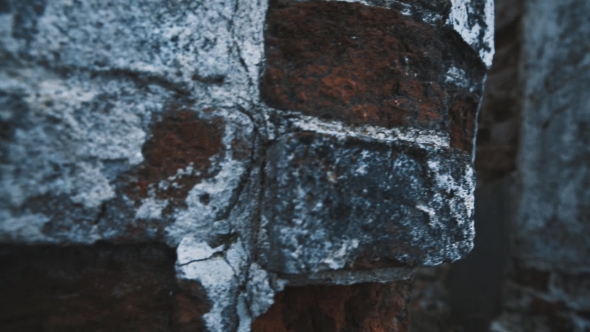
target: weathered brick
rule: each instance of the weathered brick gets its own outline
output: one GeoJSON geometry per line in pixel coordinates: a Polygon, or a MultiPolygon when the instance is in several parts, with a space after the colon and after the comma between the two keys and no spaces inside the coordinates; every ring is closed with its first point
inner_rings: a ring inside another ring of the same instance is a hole
{"type": "Polygon", "coordinates": [[[484,71],[475,52],[447,28],[438,29],[428,24],[403,15],[397,10],[340,2],[299,2],[284,0],[270,2],[265,33],[266,68],[261,85],[261,97],[268,105],[279,109],[296,111],[329,120],[333,119],[352,124],[368,124],[386,127],[408,127],[442,131],[451,134],[453,147],[467,151],[471,149],[481,87],[484,71]],[[466,76],[458,78],[472,83],[458,83],[450,72],[466,76]]]}
{"type": "Polygon", "coordinates": [[[127,331],[132,330],[155,331],[192,331],[204,329],[203,315],[209,311],[210,305],[207,298],[198,284],[183,282],[177,284],[174,270],[175,252],[163,245],[134,245],[114,246],[105,244],[88,247],[76,246],[72,247],[42,246],[38,247],[0,246],[0,262],[3,268],[0,286],[2,297],[0,301],[0,330],[5,331],[127,331]]]}
{"type": "Polygon", "coordinates": [[[459,154],[448,148],[436,148],[397,142],[389,143],[357,138],[339,138],[328,135],[308,133],[285,135],[268,149],[265,177],[265,195],[263,208],[268,244],[263,253],[268,269],[275,272],[289,274],[307,274],[325,270],[352,269],[362,266],[397,266],[400,262],[411,265],[424,264],[429,265],[460,258],[470,251],[474,235],[472,225],[474,177],[468,154],[459,154]]]}
{"type": "Polygon", "coordinates": [[[344,285],[289,287],[284,291],[276,295],[275,303],[267,313],[257,318],[252,325],[252,332],[304,332],[311,331],[334,332],[373,332],[377,331],[400,332],[407,332],[409,317],[407,311],[410,288],[410,282],[399,282],[397,283],[367,283],[348,286],[344,285]]]}
{"type": "Polygon", "coordinates": [[[152,195],[160,199],[174,200],[176,204],[183,204],[189,191],[204,178],[210,178],[218,167],[213,167],[211,158],[222,153],[223,149],[222,137],[225,129],[225,121],[220,117],[205,119],[199,118],[199,113],[186,107],[178,109],[173,109],[154,116],[154,123],[151,130],[151,136],[142,147],[144,162],[131,171],[129,176],[133,179],[127,189],[128,197],[140,199],[149,197],[149,190],[153,191],[152,195]],[[176,177],[173,183],[163,188],[159,186],[160,182],[176,177]],[[188,167],[192,167],[185,175],[181,171],[188,167]]]}

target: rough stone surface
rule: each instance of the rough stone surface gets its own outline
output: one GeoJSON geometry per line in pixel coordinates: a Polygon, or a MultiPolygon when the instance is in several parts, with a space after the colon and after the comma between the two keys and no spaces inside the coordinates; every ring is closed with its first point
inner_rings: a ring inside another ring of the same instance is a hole
{"type": "MultiPolygon", "coordinates": [[[[490,1],[368,1],[363,3],[229,0],[191,1],[134,0],[130,1],[0,0],[0,242],[16,246],[7,255],[21,258],[14,271],[25,271],[22,284],[11,278],[7,284],[24,293],[24,304],[35,300],[30,269],[48,280],[37,289],[42,296],[29,328],[76,330],[123,329],[249,331],[255,318],[272,307],[276,294],[289,285],[323,284],[323,293],[347,293],[339,301],[364,330],[404,329],[407,287],[378,284],[411,278],[412,266],[457,259],[468,252],[472,238],[472,148],[487,56],[492,50],[486,41],[492,30],[488,23],[490,1]],[[305,221],[296,232],[319,231],[302,256],[289,255],[282,228],[294,221],[283,204],[269,205],[271,198],[283,197],[303,209],[291,215],[305,221]],[[329,193],[336,204],[349,204],[357,210],[346,228],[338,229],[331,209],[319,212],[317,221],[311,204],[322,203],[329,193]],[[297,61],[308,58],[312,65],[328,66],[326,81],[306,82],[309,67],[297,61]],[[293,91],[311,96],[293,107],[271,102],[293,91]],[[67,289],[68,281],[83,288],[90,300],[68,293],[51,293],[50,283],[67,289]],[[266,81],[273,70],[286,72],[287,82],[266,81]],[[292,34],[274,34],[281,18],[298,24],[282,26],[292,34]],[[401,105],[389,108],[381,99],[391,93],[401,105]],[[66,317],[52,303],[64,303],[63,307],[77,314],[66,317]],[[306,197],[296,190],[298,182],[316,197],[306,197]],[[138,288],[119,297],[119,287],[132,288],[135,279],[138,288]],[[367,113],[362,117],[347,105],[363,106],[367,113]],[[84,264],[69,256],[82,251],[84,264]],[[287,159],[293,152],[301,164],[297,166],[287,159]],[[399,183],[406,183],[411,192],[401,192],[399,183]],[[369,214],[379,226],[371,231],[369,214]],[[393,317],[399,317],[399,326],[391,326],[393,317]],[[103,318],[114,325],[98,326],[103,318]],[[309,26],[320,30],[302,34],[309,26]],[[376,293],[393,295],[395,302],[376,293]],[[327,95],[316,99],[315,90],[327,95]],[[358,157],[351,163],[340,158],[358,157]],[[324,177],[332,167],[338,172],[324,177]],[[373,190],[366,197],[361,189],[373,190]],[[352,193],[343,186],[361,190],[352,193]],[[306,13],[311,22],[300,19],[306,13]]],[[[334,310],[333,324],[353,330],[334,310]]],[[[26,324],[25,319],[7,320],[7,324],[26,324]]]]}
{"type": "Polygon", "coordinates": [[[450,29],[438,29],[393,10],[350,3],[299,2],[277,1],[270,2],[265,39],[266,68],[261,87],[261,97],[269,106],[285,110],[293,110],[324,119],[333,119],[352,124],[369,124],[387,128],[402,127],[440,131],[450,135],[453,147],[471,151],[475,122],[481,91],[480,85],[484,71],[478,65],[477,55],[450,29]]]}
{"type": "MultiPolygon", "coordinates": [[[[177,305],[187,307],[174,314],[191,326],[216,331],[232,330],[238,323],[237,313],[229,316],[229,322],[220,320],[225,314],[220,306],[236,307],[238,289],[244,285],[247,274],[248,255],[234,255],[228,243],[240,242],[250,251],[252,220],[256,210],[258,170],[252,169],[258,130],[263,128],[254,117],[258,84],[257,80],[263,49],[262,33],[266,3],[250,1],[209,1],[205,3],[186,1],[3,1],[0,13],[0,98],[1,102],[0,187],[0,240],[5,243],[91,244],[101,241],[118,243],[156,241],[175,249],[187,235],[197,243],[221,247],[233,265],[232,276],[221,280],[232,293],[218,293],[216,284],[206,283],[208,276],[178,273],[179,285],[197,284],[201,291],[181,297],[177,305]],[[190,309],[191,296],[199,298],[206,310],[190,309]]],[[[143,314],[157,316],[155,309],[143,306],[143,314]]],[[[175,274],[173,264],[161,273],[175,274]]]]}
{"type": "Polygon", "coordinates": [[[427,23],[405,12],[353,3],[270,1],[265,34],[266,65],[261,85],[261,97],[272,109],[268,111],[271,133],[276,140],[267,151],[264,182],[265,198],[263,203],[260,258],[262,266],[282,275],[306,275],[332,270],[358,270],[396,266],[400,264],[437,264],[458,259],[470,251],[472,238],[472,175],[469,166],[484,69],[478,57],[452,28],[443,24],[427,23]],[[453,242],[436,241],[450,234],[453,242]],[[453,160],[453,164],[441,165],[441,159],[453,160]],[[313,133],[290,134],[294,131],[322,133],[316,137],[313,133]],[[401,190],[405,183],[413,191],[408,192],[401,190]],[[437,178],[433,174],[440,171],[447,175],[437,178]],[[434,171],[429,175],[420,174],[427,169],[434,171]]]}
{"type": "Polygon", "coordinates": [[[399,265],[439,264],[445,260],[457,260],[472,249],[473,231],[470,227],[473,210],[473,196],[474,177],[468,155],[460,155],[448,149],[379,142],[352,138],[339,139],[326,135],[300,133],[283,137],[268,149],[265,176],[266,189],[262,217],[267,223],[263,228],[268,238],[269,245],[263,257],[270,271],[287,274],[308,274],[326,270],[351,269],[367,269],[399,265]]]}
{"type": "Polygon", "coordinates": [[[139,1],[135,4],[143,10],[131,10],[127,1],[108,4],[101,2],[72,3],[67,2],[12,4],[14,10],[2,14],[1,46],[3,61],[1,96],[5,107],[2,111],[3,138],[0,236],[6,241],[19,242],[92,243],[100,239],[144,241],[164,239],[175,246],[185,233],[201,224],[208,227],[235,204],[236,194],[247,170],[253,143],[253,126],[249,117],[238,110],[238,103],[222,95],[235,90],[235,83],[205,85],[192,77],[228,76],[226,67],[239,65],[238,73],[247,76],[238,59],[230,60],[226,54],[232,31],[221,32],[212,48],[221,47],[222,51],[196,54],[185,46],[210,37],[187,34],[204,22],[197,17],[209,17],[213,21],[224,16],[224,3],[197,6],[190,11],[176,3],[160,7],[159,2],[139,1]],[[193,63],[204,68],[217,74],[194,73],[193,63]],[[194,119],[175,127],[174,122],[194,119]],[[192,217],[201,221],[187,226],[192,217]],[[20,27],[19,20],[24,20],[28,28],[20,27]],[[93,41],[84,36],[96,33],[93,41]],[[30,15],[25,19],[18,19],[19,15],[30,15]]]}

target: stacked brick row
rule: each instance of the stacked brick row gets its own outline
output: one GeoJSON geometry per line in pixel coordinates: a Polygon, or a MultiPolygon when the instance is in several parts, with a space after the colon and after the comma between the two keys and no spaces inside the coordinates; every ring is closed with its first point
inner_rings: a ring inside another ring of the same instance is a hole
{"type": "Polygon", "coordinates": [[[139,0],[131,1],[0,1],[0,97],[2,101],[0,155],[0,241],[5,244],[1,258],[11,263],[11,273],[3,285],[14,298],[22,291],[32,297],[27,285],[37,275],[48,283],[38,284],[39,304],[5,311],[11,329],[91,330],[100,328],[135,329],[134,322],[147,330],[272,331],[347,331],[407,330],[410,277],[416,265],[435,265],[464,257],[473,247],[473,144],[485,72],[493,53],[493,1],[255,1],[246,0],[182,1],[139,0]],[[56,310],[52,301],[59,302],[64,311],[56,310]]]}

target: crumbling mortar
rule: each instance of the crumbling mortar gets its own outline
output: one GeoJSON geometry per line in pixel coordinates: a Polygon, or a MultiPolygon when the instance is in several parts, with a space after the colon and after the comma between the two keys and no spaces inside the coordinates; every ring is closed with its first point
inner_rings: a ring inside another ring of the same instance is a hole
{"type": "Polygon", "coordinates": [[[226,211],[216,218],[215,221],[227,220],[229,218],[232,211],[239,202],[244,188],[247,184],[253,169],[256,161],[253,152],[255,144],[257,140],[258,131],[254,126],[254,134],[252,140],[252,148],[250,149],[250,153],[252,156],[247,164],[245,171],[241,176],[237,186],[234,192],[234,196],[232,200],[228,205],[226,211]]]}
{"type": "MultiPolygon", "coordinates": [[[[88,74],[92,78],[99,77],[108,79],[123,80],[131,80],[139,88],[144,88],[149,85],[157,85],[165,89],[175,93],[181,98],[186,98],[194,96],[190,88],[185,84],[171,81],[165,77],[147,72],[142,72],[128,69],[118,68],[114,68],[103,70],[99,70],[87,67],[77,66],[69,64],[67,65],[53,65],[43,59],[29,59],[26,64],[29,65],[36,65],[54,73],[63,78],[68,78],[72,77],[76,74],[88,74]]],[[[25,63],[20,62],[20,65],[25,65],[25,63]]]]}
{"type": "MultiPolygon", "coordinates": [[[[263,204],[267,183],[265,183],[267,160],[267,149],[286,135],[295,132],[306,132],[319,133],[312,128],[305,128],[300,125],[310,119],[300,114],[269,109],[264,103],[258,101],[258,84],[250,74],[251,70],[239,40],[241,35],[236,23],[240,13],[240,1],[236,1],[229,21],[229,30],[233,41],[227,51],[230,64],[233,60],[246,74],[247,80],[245,88],[241,82],[240,87],[253,94],[252,98],[239,96],[234,100],[229,101],[232,105],[224,105],[220,108],[227,112],[237,111],[246,116],[252,122],[253,134],[251,139],[250,156],[225,211],[221,214],[216,216],[215,221],[224,221],[231,223],[232,214],[244,198],[251,180],[257,182],[255,193],[257,197],[253,198],[251,203],[254,207],[249,226],[251,233],[238,235],[246,247],[247,259],[244,272],[237,270],[227,257],[229,245],[210,257],[177,264],[177,268],[221,257],[233,272],[233,276],[238,286],[238,291],[233,294],[233,303],[238,303],[240,295],[247,304],[246,308],[251,318],[255,318],[252,311],[253,300],[246,296],[251,275],[250,267],[260,259],[261,243],[263,204]],[[282,117],[281,121],[275,123],[271,121],[282,117]],[[252,179],[254,173],[261,179],[252,179]]],[[[82,74],[109,80],[129,81],[139,88],[145,88],[150,85],[156,85],[173,94],[184,103],[192,104],[198,102],[200,89],[204,90],[211,85],[226,85],[228,76],[201,76],[197,74],[192,76],[193,82],[176,82],[164,75],[128,69],[116,69],[98,70],[83,66],[67,65],[53,65],[46,61],[32,59],[27,64],[40,66],[63,77],[67,77],[82,74]]],[[[390,130],[379,131],[375,137],[368,133],[367,126],[349,126],[337,121],[319,121],[326,128],[334,127],[344,128],[345,133],[336,129],[325,132],[341,137],[349,135],[362,138],[375,138],[380,141],[397,142],[435,148],[448,146],[448,137],[435,132],[426,134],[433,136],[428,142],[417,143],[415,139],[424,136],[425,132],[418,131],[410,133],[415,137],[405,139],[397,132],[390,130]]],[[[390,8],[409,8],[415,11],[403,14],[422,18],[429,24],[442,25],[448,15],[449,8],[445,9],[441,20],[437,13],[424,8],[421,4],[413,6],[394,0],[389,2],[390,8]],[[427,17],[435,17],[434,21],[428,22],[427,17]]],[[[108,200],[101,203],[94,223],[100,223],[110,205],[108,200]]],[[[274,279],[282,277],[270,271],[271,287],[275,292],[280,291],[274,279]]],[[[207,92],[201,93],[210,99],[206,103],[218,101],[207,92]]],[[[231,225],[230,234],[240,232],[239,226],[231,225]]],[[[255,64],[264,72],[265,63],[263,58],[262,63],[255,64]]],[[[393,161],[391,156],[389,172],[393,169],[393,161]]],[[[234,331],[239,330],[239,324],[235,323],[234,331]]],[[[228,153],[230,149],[227,145],[224,152],[228,153]]],[[[371,1],[360,1],[371,5],[371,1]]],[[[67,31],[62,31],[63,35],[68,36],[67,31]]],[[[233,308],[237,317],[237,309],[233,308]]],[[[9,52],[8,57],[13,57],[9,52]]]]}
{"type": "MultiPolygon", "coordinates": [[[[237,291],[233,295],[232,303],[238,304],[239,298],[242,294],[242,288],[247,284],[247,277],[241,283],[239,276],[243,274],[237,272],[227,258],[227,252],[224,252],[224,258],[225,262],[229,265],[232,270],[234,274],[234,278],[236,281],[237,286],[238,284],[237,291]]],[[[237,321],[234,322],[232,331],[237,332],[240,326],[240,319],[237,306],[233,306],[231,309],[233,312],[233,316],[237,318],[237,321]]],[[[251,265],[248,262],[246,265],[247,266],[251,265]]],[[[249,309],[249,306],[246,307],[249,309]]]]}

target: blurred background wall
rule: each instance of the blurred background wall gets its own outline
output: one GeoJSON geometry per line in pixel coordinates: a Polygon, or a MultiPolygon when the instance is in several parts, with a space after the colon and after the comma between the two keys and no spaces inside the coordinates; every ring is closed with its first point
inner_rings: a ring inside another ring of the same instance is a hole
{"type": "Polygon", "coordinates": [[[476,162],[478,185],[476,192],[476,233],[475,248],[466,259],[455,263],[422,270],[416,275],[411,331],[590,331],[590,135],[589,130],[590,117],[590,2],[583,0],[496,0],[496,52],[493,68],[489,73],[479,121],[476,162]]]}

